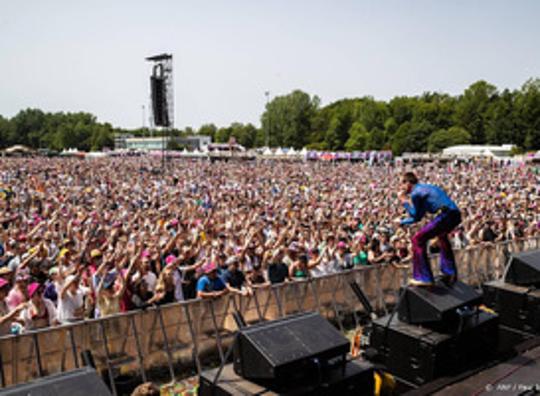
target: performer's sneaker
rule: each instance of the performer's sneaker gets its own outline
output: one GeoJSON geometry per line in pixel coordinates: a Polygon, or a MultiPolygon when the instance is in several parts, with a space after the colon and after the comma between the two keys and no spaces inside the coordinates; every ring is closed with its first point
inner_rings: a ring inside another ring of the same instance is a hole
{"type": "Polygon", "coordinates": [[[426,287],[433,286],[435,282],[431,281],[425,281],[412,278],[410,278],[408,282],[409,285],[414,286],[426,287]]]}
{"type": "Polygon", "coordinates": [[[451,286],[456,283],[457,279],[457,275],[453,274],[455,275],[442,275],[439,280],[448,286],[451,286]]]}

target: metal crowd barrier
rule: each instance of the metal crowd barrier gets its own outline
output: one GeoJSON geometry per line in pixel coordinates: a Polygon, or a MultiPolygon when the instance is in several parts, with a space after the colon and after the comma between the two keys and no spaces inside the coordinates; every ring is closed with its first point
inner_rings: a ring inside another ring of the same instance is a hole
{"type": "MultiPolygon", "coordinates": [[[[114,378],[123,374],[135,375],[142,381],[158,378],[174,380],[190,369],[192,373],[200,372],[208,356],[218,356],[218,361],[224,359],[226,347],[236,329],[232,314],[237,309],[248,323],[266,321],[297,312],[316,311],[336,323],[341,330],[345,330],[344,317],[358,325],[358,315],[364,310],[348,284],[354,280],[358,283],[375,309],[387,312],[397,300],[400,287],[409,276],[409,267],[386,265],[360,267],[335,274],[258,289],[252,296],[229,295],[216,300],[193,300],[124,313],[102,319],[88,320],[68,325],[43,329],[14,336],[0,337],[0,378],[2,387],[22,383],[38,377],[82,367],[81,353],[88,350],[92,352],[97,368],[109,377],[115,394],[114,378]]],[[[502,275],[506,259],[505,253],[513,253],[540,248],[540,238],[492,244],[487,244],[455,252],[460,278],[467,283],[477,285],[502,275]]]]}

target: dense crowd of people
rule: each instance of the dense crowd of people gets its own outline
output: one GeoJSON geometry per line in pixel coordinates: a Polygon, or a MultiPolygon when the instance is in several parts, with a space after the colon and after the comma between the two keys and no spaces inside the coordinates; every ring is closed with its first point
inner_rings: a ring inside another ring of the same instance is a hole
{"type": "MultiPolygon", "coordinates": [[[[403,228],[395,220],[405,215],[397,197],[397,185],[406,167],[389,164],[372,166],[363,163],[211,162],[181,160],[170,162],[162,173],[159,159],[138,157],[87,160],[59,158],[2,159],[0,165],[0,335],[109,315],[124,311],[193,298],[217,298],[226,293],[251,294],[255,288],[332,273],[360,266],[407,263],[410,258],[410,236],[416,226],[403,228]]],[[[463,222],[450,237],[453,248],[466,248],[477,245],[540,235],[540,169],[532,165],[478,161],[431,163],[413,166],[420,181],[443,186],[462,210],[463,222]]]]}

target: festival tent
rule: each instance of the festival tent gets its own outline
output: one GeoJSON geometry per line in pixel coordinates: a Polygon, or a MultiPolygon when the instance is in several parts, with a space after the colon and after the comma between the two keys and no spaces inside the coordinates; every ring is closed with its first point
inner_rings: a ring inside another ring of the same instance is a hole
{"type": "Polygon", "coordinates": [[[37,153],[32,149],[28,147],[21,145],[14,145],[2,151],[7,155],[10,156],[20,156],[31,155],[37,153]]]}
{"type": "Polygon", "coordinates": [[[101,158],[106,157],[109,155],[105,152],[88,152],[87,154],[86,152],[85,158],[101,158]]]}
{"type": "Polygon", "coordinates": [[[85,153],[78,150],[79,149],[73,148],[68,148],[70,149],[65,149],[59,154],[62,156],[80,157],[84,157],[85,155],[85,153]]]}
{"type": "Polygon", "coordinates": [[[281,148],[277,148],[274,153],[274,156],[280,156],[284,155],[284,153],[282,149],[281,148]]]}

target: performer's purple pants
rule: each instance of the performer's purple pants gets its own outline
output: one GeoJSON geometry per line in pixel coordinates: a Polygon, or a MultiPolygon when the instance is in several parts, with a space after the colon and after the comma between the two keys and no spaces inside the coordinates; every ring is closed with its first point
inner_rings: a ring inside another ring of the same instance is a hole
{"type": "Polygon", "coordinates": [[[441,213],[417,232],[412,238],[413,250],[413,278],[425,282],[433,282],[434,280],[428,257],[427,244],[430,239],[437,237],[440,250],[440,269],[443,274],[449,276],[457,275],[457,271],[454,256],[448,236],[448,233],[452,231],[461,221],[461,216],[459,211],[455,210],[450,210],[441,213]]]}

